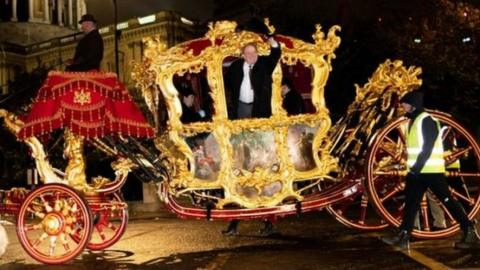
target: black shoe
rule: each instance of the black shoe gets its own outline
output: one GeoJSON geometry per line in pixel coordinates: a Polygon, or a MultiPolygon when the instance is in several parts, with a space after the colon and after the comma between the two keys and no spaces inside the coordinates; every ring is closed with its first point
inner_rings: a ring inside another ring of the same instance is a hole
{"type": "Polygon", "coordinates": [[[222,230],[222,232],[221,233],[226,236],[235,236],[239,234],[237,229],[238,225],[238,220],[232,220],[229,224],[226,230],[222,230]]]}
{"type": "Polygon", "coordinates": [[[464,232],[463,230],[463,235],[461,241],[455,243],[455,248],[460,249],[480,248],[480,238],[474,225],[470,225],[464,232]]]}
{"type": "Polygon", "coordinates": [[[278,231],[277,231],[272,223],[267,221],[266,223],[265,221],[265,227],[259,231],[259,234],[262,236],[266,236],[266,237],[278,234],[278,231]]]}
{"type": "Polygon", "coordinates": [[[381,240],[386,243],[393,246],[397,247],[403,250],[408,250],[409,248],[409,241],[410,237],[409,233],[405,230],[400,230],[397,235],[393,236],[387,236],[381,237],[381,240]]]}
{"type": "Polygon", "coordinates": [[[222,233],[225,236],[237,236],[239,234],[237,230],[235,229],[228,229],[226,230],[222,230],[221,234],[222,233]]]}

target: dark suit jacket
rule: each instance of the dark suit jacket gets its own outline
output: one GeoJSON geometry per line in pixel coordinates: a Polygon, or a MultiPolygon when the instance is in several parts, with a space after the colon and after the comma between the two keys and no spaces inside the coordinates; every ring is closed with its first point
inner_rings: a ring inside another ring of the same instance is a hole
{"type": "Polygon", "coordinates": [[[193,108],[187,107],[183,102],[181,103],[182,107],[182,114],[180,119],[182,122],[182,123],[186,124],[194,122],[197,122],[202,120],[202,118],[193,108]]]}
{"type": "MultiPolygon", "coordinates": [[[[254,89],[254,98],[252,116],[257,118],[262,117],[271,117],[272,74],[281,54],[280,43],[277,48],[272,48],[269,56],[259,56],[257,61],[252,68],[251,82],[254,89]]],[[[236,60],[232,63],[227,72],[225,80],[225,85],[230,93],[230,108],[228,109],[229,119],[237,119],[237,110],[241,84],[243,80],[243,70],[244,58],[236,60]]]]}
{"type": "Polygon", "coordinates": [[[74,56],[73,61],[66,69],[68,71],[86,71],[94,69],[99,70],[100,64],[103,57],[103,53],[104,47],[103,40],[100,34],[96,28],[82,38],[77,45],[74,56]]]}
{"type": "Polygon", "coordinates": [[[292,89],[284,96],[283,101],[283,108],[287,111],[288,115],[297,115],[303,113],[304,113],[303,99],[299,93],[292,89]]]}

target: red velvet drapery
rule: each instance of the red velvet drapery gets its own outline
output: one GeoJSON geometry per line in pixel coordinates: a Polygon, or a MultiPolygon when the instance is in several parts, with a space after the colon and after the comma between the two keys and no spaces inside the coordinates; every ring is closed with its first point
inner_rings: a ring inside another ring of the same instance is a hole
{"type": "Polygon", "coordinates": [[[68,128],[74,133],[89,138],[121,133],[121,134],[139,137],[154,137],[154,130],[147,122],[123,84],[119,82],[115,74],[96,72],[61,72],[55,71],[50,73],[39,91],[30,112],[25,120],[25,124],[17,136],[22,139],[32,136],[47,134],[56,129],[68,128]]]}

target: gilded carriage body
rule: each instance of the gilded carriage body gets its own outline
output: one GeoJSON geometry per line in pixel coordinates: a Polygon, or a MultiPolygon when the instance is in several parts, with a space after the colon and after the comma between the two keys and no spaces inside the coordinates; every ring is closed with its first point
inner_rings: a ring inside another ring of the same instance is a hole
{"type": "MultiPolygon", "coordinates": [[[[340,38],[335,34],[339,27],[332,27],[326,37],[318,26],[313,44],[284,36],[275,37],[282,45],[281,61],[284,65],[293,66],[300,62],[312,75],[311,90],[312,113],[289,116],[282,106],[281,85],[282,70],[279,64],[273,73],[272,110],[272,117],[235,120],[228,119],[228,93],[224,86],[223,68],[226,59],[238,57],[241,49],[245,44],[256,43],[260,55],[268,54],[270,49],[264,36],[252,32],[236,31],[236,24],[232,22],[217,22],[203,38],[187,42],[166,50],[164,44],[154,39],[147,40],[146,61],[148,69],[141,72],[151,72],[153,81],[139,81],[143,84],[144,93],[150,90],[149,85],[156,84],[161,90],[168,112],[168,133],[156,140],[156,144],[174,168],[167,188],[175,195],[194,190],[222,190],[223,197],[216,197],[216,207],[219,208],[232,203],[245,208],[254,208],[278,206],[288,199],[299,201],[303,199],[300,191],[294,189],[296,183],[305,181],[314,182],[319,181],[338,168],[336,159],[329,154],[327,133],[332,124],[325,104],[324,89],[331,67],[331,60],[334,56],[334,50],[340,45],[340,38]],[[208,80],[209,92],[214,108],[211,120],[188,124],[181,123],[182,108],[180,96],[174,82],[174,77],[186,74],[199,74],[202,71],[208,80]],[[202,140],[200,145],[188,144],[191,140],[202,140]],[[200,133],[205,139],[198,139],[200,133]],[[204,156],[211,157],[208,162],[204,156]]],[[[152,103],[153,98],[146,101],[152,103]]],[[[149,104],[151,109],[155,104],[149,104]]]]}

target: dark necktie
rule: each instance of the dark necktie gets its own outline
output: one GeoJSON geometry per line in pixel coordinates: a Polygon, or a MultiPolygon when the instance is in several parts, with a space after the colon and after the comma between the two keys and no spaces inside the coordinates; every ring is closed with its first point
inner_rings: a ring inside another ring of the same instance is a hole
{"type": "Polygon", "coordinates": [[[252,74],[253,64],[250,64],[249,67],[249,76],[251,88],[253,91],[254,87],[253,89],[252,74]]]}

